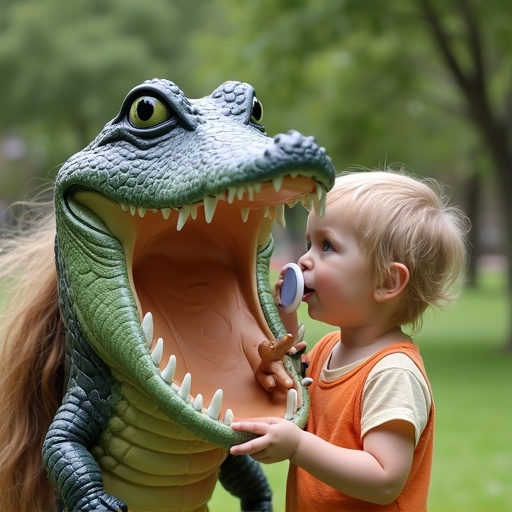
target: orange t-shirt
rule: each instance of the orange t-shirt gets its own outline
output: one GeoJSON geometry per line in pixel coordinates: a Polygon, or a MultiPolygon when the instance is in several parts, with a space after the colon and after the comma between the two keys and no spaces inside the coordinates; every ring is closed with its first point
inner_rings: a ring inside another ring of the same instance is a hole
{"type": "MultiPolygon", "coordinates": [[[[350,449],[363,450],[363,441],[361,434],[361,418],[363,391],[366,379],[376,363],[389,354],[400,352],[411,358],[428,381],[419,350],[413,343],[406,341],[394,344],[371,356],[351,371],[337,379],[327,382],[320,379],[322,369],[334,346],[339,340],[339,331],[327,335],[315,346],[310,355],[310,364],[307,375],[313,378],[313,383],[309,389],[311,397],[311,408],[306,430],[335,445],[350,449]]],[[[429,418],[416,447],[410,473],[402,492],[394,502],[388,505],[379,505],[354,498],[340,492],[317,479],[302,469],[291,464],[287,483],[287,512],[329,512],[338,511],[355,512],[359,511],[370,512],[426,512],[432,462],[434,421],[434,405],[432,401],[429,418]]]]}

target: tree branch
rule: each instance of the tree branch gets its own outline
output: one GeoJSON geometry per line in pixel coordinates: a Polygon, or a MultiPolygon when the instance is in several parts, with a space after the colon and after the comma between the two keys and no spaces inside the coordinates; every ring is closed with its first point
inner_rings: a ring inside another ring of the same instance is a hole
{"type": "Polygon", "coordinates": [[[471,8],[467,1],[468,0],[458,0],[459,8],[465,22],[465,26],[468,37],[468,46],[474,67],[474,79],[481,84],[482,89],[485,90],[486,84],[486,78],[482,53],[482,42],[479,31],[477,27],[477,21],[471,8]]]}
{"type": "Polygon", "coordinates": [[[424,16],[431,28],[432,33],[442,56],[460,88],[461,88],[467,96],[469,92],[469,82],[457,60],[453,51],[449,43],[449,37],[444,28],[439,17],[430,0],[418,0],[424,16]]]}

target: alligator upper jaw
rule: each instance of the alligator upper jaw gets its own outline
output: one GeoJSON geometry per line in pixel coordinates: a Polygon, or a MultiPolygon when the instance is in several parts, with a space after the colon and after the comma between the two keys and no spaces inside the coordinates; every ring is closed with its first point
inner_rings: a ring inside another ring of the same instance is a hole
{"type": "Polygon", "coordinates": [[[224,396],[223,410],[211,413],[224,415],[226,408],[232,410],[235,418],[285,415],[284,399],[275,400],[257,384],[253,373],[259,362],[257,347],[264,340],[274,338],[259,304],[256,280],[256,253],[268,245],[273,219],[283,217],[284,202],[294,203],[302,197],[307,202],[322,208],[324,193],[315,191],[316,185],[308,178],[297,178],[290,185],[286,179],[277,186],[267,183],[256,193],[232,193],[223,200],[216,198],[214,211],[207,200],[203,204],[175,209],[147,209],[134,205],[119,204],[93,191],[77,191],[67,200],[76,218],[85,219],[84,211],[91,212],[97,228],[102,230],[100,219],[111,234],[121,242],[126,260],[118,263],[125,267],[140,317],[146,327],[133,335],[133,343],[146,344],[144,337],[148,338],[146,350],[152,352],[156,372],[165,380],[173,381],[183,387],[174,389],[197,408],[203,407],[195,401],[199,394],[206,405],[218,399],[217,389],[222,389],[224,396]]]}

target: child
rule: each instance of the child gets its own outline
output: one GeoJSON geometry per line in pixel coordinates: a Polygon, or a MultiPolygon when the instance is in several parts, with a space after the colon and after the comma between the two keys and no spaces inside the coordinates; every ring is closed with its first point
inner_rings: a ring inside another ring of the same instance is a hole
{"type": "MultiPolygon", "coordinates": [[[[401,327],[409,325],[413,334],[419,330],[423,313],[428,306],[438,306],[455,298],[450,292],[464,268],[466,257],[464,241],[467,220],[459,210],[448,206],[436,182],[419,180],[401,173],[376,171],[341,175],[328,195],[326,213],[323,219],[311,212],[307,224],[307,252],[298,260],[306,283],[303,301],[307,303],[309,317],[340,328],[321,339],[310,353],[308,375],[314,380],[310,388],[311,412],[304,432],[291,422],[274,417],[232,423],[232,429],[262,436],[230,449],[232,454],[248,454],[264,464],[290,459],[287,489],[287,512],[356,511],[393,511],[420,512],[426,510],[433,450],[434,406],[429,382],[417,347],[401,327]]],[[[290,325],[290,318],[282,313],[284,325],[290,325]]]]}

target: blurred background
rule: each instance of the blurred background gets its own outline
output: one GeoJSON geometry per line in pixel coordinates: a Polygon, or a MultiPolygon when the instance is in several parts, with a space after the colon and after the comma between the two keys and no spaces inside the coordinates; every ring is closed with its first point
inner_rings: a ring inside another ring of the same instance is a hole
{"type": "MultiPolygon", "coordinates": [[[[436,370],[445,369],[437,384],[449,418],[440,432],[439,472],[433,476],[433,511],[512,510],[512,464],[510,395],[512,391],[511,281],[512,227],[512,9],[509,0],[403,0],[366,2],[359,0],[209,0],[146,0],[0,0],[0,223],[13,224],[9,204],[41,193],[67,158],[87,145],[107,122],[116,115],[126,92],[146,79],[155,77],[172,79],[191,98],[206,96],[227,79],[252,83],[265,109],[264,124],[269,135],[294,129],[313,136],[327,149],[338,171],[403,164],[413,173],[436,178],[450,187],[453,202],[463,208],[473,223],[468,246],[471,256],[467,288],[459,310],[448,317],[445,330],[436,330],[437,318],[426,324],[426,336],[437,339],[448,332],[452,349],[447,350],[443,340],[425,351],[436,370]],[[491,377],[493,384],[478,400],[465,382],[477,382],[480,393],[491,377]],[[462,439],[472,427],[477,438],[470,438],[452,453],[454,439],[462,439]],[[467,347],[474,347],[473,358],[461,371],[460,354],[469,357],[467,347]],[[484,443],[478,452],[471,451],[485,438],[497,440],[493,446],[484,443]],[[461,467],[474,469],[472,476],[462,476],[461,467]],[[497,472],[483,484],[483,474],[489,476],[490,467],[497,472]],[[474,423],[484,415],[488,423],[474,423]],[[454,387],[462,394],[449,396],[454,387]],[[474,398],[470,406],[461,398],[474,398]],[[448,474],[461,476],[450,480],[448,474]]],[[[288,232],[277,231],[276,266],[302,253],[305,212],[296,208],[287,215],[288,232]]],[[[222,500],[212,512],[229,510],[222,500]]]]}

